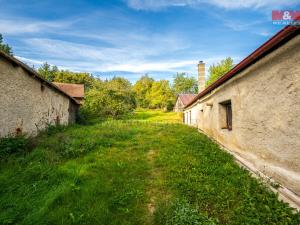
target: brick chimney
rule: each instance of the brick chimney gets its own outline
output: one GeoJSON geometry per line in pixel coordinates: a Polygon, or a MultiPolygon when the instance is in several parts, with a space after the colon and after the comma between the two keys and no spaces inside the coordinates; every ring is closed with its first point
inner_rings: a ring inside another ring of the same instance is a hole
{"type": "Polygon", "coordinates": [[[202,92],[205,88],[205,63],[202,62],[204,61],[199,61],[198,66],[198,93],[202,92]]]}

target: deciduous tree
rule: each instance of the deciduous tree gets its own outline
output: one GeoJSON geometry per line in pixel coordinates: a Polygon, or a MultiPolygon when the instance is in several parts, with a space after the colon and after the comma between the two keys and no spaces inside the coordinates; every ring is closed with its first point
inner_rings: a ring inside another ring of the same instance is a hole
{"type": "Polygon", "coordinates": [[[209,73],[208,78],[206,82],[206,86],[208,86],[214,82],[219,78],[225,74],[227,72],[232,69],[234,65],[233,63],[233,59],[230,57],[229,57],[216,64],[214,64],[209,67],[209,73]]]}
{"type": "Polygon", "coordinates": [[[198,91],[198,87],[196,78],[192,77],[188,77],[187,74],[183,73],[177,73],[174,77],[173,86],[173,90],[176,95],[182,93],[197,93],[198,91]]]}
{"type": "Polygon", "coordinates": [[[91,117],[111,117],[116,118],[123,115],[130,113],[135,109],[136,105],[134,95],[131,86],[130,82],[124,78],[116,77],[112,79],[104,82],[101,88],[93,88],[88,91],[85,96],[85,101],[83,105],[82,110],[83,114],[87,115],[91,117]]]}
{"type": "Polygon", "coordinates": [[[38,69],[38,71],[39,75],[43,77],[45,79],[51,82],[53,82],[56,74],[59,70],[58,69],[56,66],[52,66],[46,62],[38,69]]]}
{"type": "Polygon", "coordinates": [[[12,49],[9,45],[4,43],[3,41],[3,37],[1,33],[0,36],[0,50],[10,55],[13,55],[13,53],[12,49]]]}
{"type": "Polygon", "coordinates": [[[175,96],[170,87],[169,81],[165,80],[161,80],[159,81],[154,81],[151,87],[151,88],[150,92],[146,95],[146,98],[150,103],[149,107],[152,108],[157,108],[165,110],[171,110],[174,104],[175,100],[175,96]]]}
{"type": "Polygon", "coordinates": [[[99,79],[94,77],[89,73],[79,72],[74,72],[67,70],[60,70],[55,73],[53,81],[55,82],[70,83],[80,84],[84,84],[86,90],[91,89],[89,88],[100,87],[102,83],[103,82],[99,79]]]}
{"type": "Polygon", "coordinates": [[[154,79],[150,77],[147,74],[143,76],[134,84],[133,88],[138,107],[147,108],[149,108],[150,102],[146,97],[150,93],[152,85],[154,81],[154,79]]]}

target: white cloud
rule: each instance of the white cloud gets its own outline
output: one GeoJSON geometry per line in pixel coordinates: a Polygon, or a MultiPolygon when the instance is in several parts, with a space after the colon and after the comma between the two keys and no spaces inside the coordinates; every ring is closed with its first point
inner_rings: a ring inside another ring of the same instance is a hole
{"type": "Polygon", "coordinates": [[[261,36],[269,37],[273,34],[272,33],[266,30],[260,30],[262,31],[258,31],[255,33],[261,36]]]}
{"type": "Polygon", "coordinates": [[[184,60],[182,61],[171,61],[151,62],[140,62],[138,65],[134,64],[121,64],[111,65],[107,67],[108,71],[129,71],[137,73],[140,72],[155,71],[157,72],[162,71],[175,72],[179,70],[180,68],[187,67],[195,66],[198,62],[194,60],[184,60]]]}
{"type": "Polygon", "coordinates": [[[0,19],[0,28],[1,32],[7,35],[14,35],[28,33],[35,33],[44,32],[44,31],[48,32],[59,29],[65,28],[71,25],[73,23],[69,21],[45,21],[27,20],[23,18],[15,18],[13,19],[0,19]]]}
{"type": "Polygon", "coordinates": [[[188,1],[180,0],[169,0],[171,1],[165,0],[144,0],[146,1],[140,0],[128,0],[127,3],[129,7],[139,10],[157,10],[168,7],[173,7],[171,6],[177,7],[181,7],[189,5],[187,2],[188,1]]]}
{"type": "MultiPolygon", "coordinates": [[[[198,61],[194,59],[184,59],[148,60],[141,57],[137,57],[123,60],[116,60],[121,56],[116,56],[114,51],[102,53],[99,53],[98,49],[93,50],[87,47],[79,46],[76,45],[67,47],[66,43],[64,43],[64,49],[58,50],[62,47],[61,43],[53,45],[49,45],[49,40],[44,41],[31,40],[31,43],[38,46],[43,56],[48,55],[50,50],[50,54],[58,54],[53,58],[49,57],[44,60],[53,65],[57,65],[61,69],[66,69],[79,72],[86,72],[99,74],[100,72],[102,78],[109,78],[113,75],[124,75],[125,72],[127,78],[133,81],[137,80],[140,75],[147,73],[158,79],[171,79],[176,72],[185,72],[191,75],[197,76],[197,65],[198,61]],[[42,42],[44,46],[40,47],[42,42]],[[70,54],[74,51],[73,55],[70,54]]],[[[220,55],[216,57],[208,57],[204,59],[206,66],[206,72],[208,73],[209,66],[227,57],[226,56],[220,55]]],[[[33,64],[37,67],[43,64],[41,60],[30,59],[23,57],[17,57],[31,66],[33,64]]],[[[240,60],[240,57],[232,57],[236,63],[240,60]]]]}
{"type": "Polygon", "coordinates": [[[236,20],[229,20],[223,19],[224,26],[225,26],[235,31],[239,31],[248,30],[261,23],[263,22],[261,21],[244,22],[236,20]]]}
{"type": "Polygon", "coordinates": [[[272,32],[268,31],[268,28],[267,28],[259,25],[261,24],[265,22],[266,21],[261,20],[261,21],[258,20],[250,22],[238,20],[230,20],[219,18],[223,23],[225,27],[227,27],[234,31],[246,31],[250,33],[257,34],[255,35],[263,36],[267,37],[272,36],[272,32]]]}
{"type": "Polygon", "coordinates": [[[30,66],[35,65],[35,66],[38,65],[38,66],[42,64],[43,64],[43,62],[39,60],[35,60],[24,57],[18,56],[16,56],[14,57],[21,61],[25,63],[30,66]]]}
{"type": "Polygon", "coordinates": [[[212,0],[206,2],[217,6],[222,8],[231,9],[251,8],[255,8],[274,7],[276,8],[279,7],[295,5],[300,2],[296,0],[212,0]]]}
{"type": "Polygon", "coordinates": [[[148,59],[156,56],[158,57],[163,52],[171,53],[183,48],[180,44],[180,41],[168,36],[162,37],[145,38],[139,37],[137,39],[142,39],[142,43],[132,43],[122,46],[121,43],[113,47],[107,47],[82,44],[52,39],[36,38],[31,38],[23,40],[24,44],[29,51],[27,54],[35,55],[39,59],[30,61],[24,57],[25,61],[31,64],[40,64],[41,60],[57,65],[61,68],[70,69],[78,71],[98,72],[101,71],[124,71],[138,73],[136,72],[159,71],[174,71],[176,68],[188,66],[194,63],[194,61],[164,62],[160,62],[159,60],[148,59]]]}
{"type": "MultiPolygon", "coordinates": [[[[175,35],[169,34],[142,34],[126,33],[122,31],[96,35],[95,39],[102,40],[110,44],[106,45],[92,43],[90,44],[87,42],[84,44],[55,39],[43,38],[32,38],[24,39],[23,41],[28,48],[26,49],[36,49],[37,52],[50,56],[60,57],[66,59],[72,59],[79,58],[87,60],[91,59],[117,61],[128,60],[143,57],[141,58],[158,56],[162,53],[166,52],[170,53],[185,49],[190,46],[175,35]]],[[[83,37],[94,37],[84,34],[83,37]]],[[[78,32],[76,37],[82,37],[78,32]]]]}
{"type": "Polygon", "coordinates": [[[191,6],[189,7],[197,6],[201,6],[203,3],[213,5],[221,8],[230,9],[253,8],[262,8],[271,6],[276,8],[286,6],[290,6],[295,5],[300,2],[297,0],[126,0],[129,7],[138,10],[158,10],[169,7],[178,7],[191,6]]]}

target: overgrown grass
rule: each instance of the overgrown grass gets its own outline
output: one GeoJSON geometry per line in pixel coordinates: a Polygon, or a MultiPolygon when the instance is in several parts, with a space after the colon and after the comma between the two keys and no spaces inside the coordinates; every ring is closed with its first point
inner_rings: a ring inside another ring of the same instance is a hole
{"type": "Polygon", "coordinates": [[[23,135],[18,135],[16,136],[9,136],[4,138],[0,138],[0,158],[3,158],[8,156],[14,153],[18,153],[26,151],[28,147],[29,141],[27,137],[23,135]]]}
{"type": "Polygon", "coordinates": [[[148,116],[145,110],[134,115],[134,121],[105,121],[97,124],[84,126],[76,125],[46,132],[33,140],[35,148],[23,154],[13,154],[0,160],[0,224],[109,224],[113,225],[140,224],[262,224],[300,224],[300,215],[295,213],[285,204],[277,200],[276,195],[250,176],[248,172],[238,167],[234,162],[231,156],[221,150],[206,137],[198,133],[195,129],[178,124],[148,123],[140,122],[136,120],[151,121],[163,121],[164,113],[150,111],[148,116]],[[150,202],[154,212],[149,209],[150,202]]]}
{"type": "Polygon", "coordinates": [[[159,110],[153,110],[141,109],[137,109],[133,115],[128,118],[131,120],[141,121],[154,122],[174,123],[181,123],[182,121],[182,117],[181,113],[171,112],[163,112],[159,110]]]}

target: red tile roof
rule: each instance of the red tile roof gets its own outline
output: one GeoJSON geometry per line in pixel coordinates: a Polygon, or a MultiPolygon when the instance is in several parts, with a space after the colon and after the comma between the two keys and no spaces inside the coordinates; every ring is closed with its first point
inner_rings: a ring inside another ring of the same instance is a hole
{"type": "Polygon", "coordinates": [[[196,95],[197,94],[195,94],[179,94],[178,97],[182,102],[185,107],[196,95]]]}
{"type": "Polygon", "coordinates": [[[300,33],[300,26],[287,26],[281,30],[272,37],[266,42],[258,48],[252,53],[243,60],[232,69],[217,80],[200,93],[188,103],[185,107],[186,108],[190,106],[199,99],[218,87],[236,75],[240,72],[248,67],[277,48],[279,47],[300,33]]]}
{"type": "Polygon", "coordinates": [[[84,86],[83,84],[79,84],[63,83],[53,82],[53,84],[57,86],[60,89],[74,98],[83,98],[84,96],[84,86]]]}

